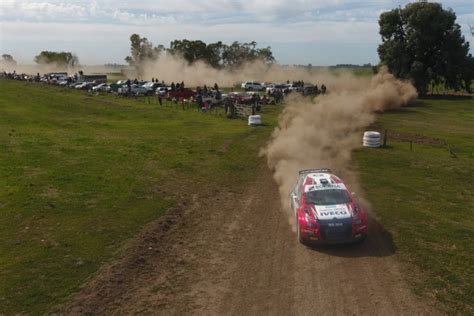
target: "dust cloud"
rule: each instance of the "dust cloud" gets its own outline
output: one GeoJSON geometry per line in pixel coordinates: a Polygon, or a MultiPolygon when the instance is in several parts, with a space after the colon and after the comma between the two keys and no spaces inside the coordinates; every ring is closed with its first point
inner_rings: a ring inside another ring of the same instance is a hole
{"type": "Polygon", "coordinates": [[[144,62],[140,68],[140,76],[132,70],[127,74],[131,78],[135,78],[149,80],[156,77],[159,81],[163,80],[167,83],[184,81],[187,86],[193,87],[217,83],[222,87],[231,87],[246,81],[254,80],[260,82],[281,83],[296,80],[303,80],[308,83],[321,82],[323,78],[327,78],[331,72],[327,69],[323,68],[314,69],[310,72],[307,67],[287,66],[276,64],[269,64],[259,61],[246,63],[236,68],[227,68],[217,69],[202,61],[197,61],[190,65],[183,57],[164,54],[157,61],[153,61],[144,62]]]}
{"type": "Polygon", "coordinates": [[[358,189],[358,183],[351,167],[351,152],[356,148],[361,146],[363,129],[375,121],[376,113],[404,106],[416,99],[417,95],[416,89],[409,83],[398,80],[384,68],[379,73],[371,78],[358,78],[347,74],[336,77],[332,76],[326,77],[324,81],[331,93],[324,96],[319,96],[313,100],[297,98],[287,100],[287,105],[281,114],[279,120],[279,126],[275,129],[267,146],[261,151],[261,155],[266,155],[269,167],[274,171],[274,177],[279,187],[282,206],[288,213],[291,225],[295,219],[289,208],[289,194],[297,179],[298,170],[313,168],[330,168],[344,179],[353,190],[358,189]]]}

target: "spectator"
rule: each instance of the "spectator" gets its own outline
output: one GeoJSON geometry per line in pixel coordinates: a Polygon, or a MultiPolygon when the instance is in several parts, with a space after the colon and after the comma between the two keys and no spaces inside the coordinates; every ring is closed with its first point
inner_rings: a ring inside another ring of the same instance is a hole
{"type": "Polygon", "coordinates": [[[323,83],[321,86],[321,93],[324,95],[325,94],[327,89],[325,85],[323,83]]]}

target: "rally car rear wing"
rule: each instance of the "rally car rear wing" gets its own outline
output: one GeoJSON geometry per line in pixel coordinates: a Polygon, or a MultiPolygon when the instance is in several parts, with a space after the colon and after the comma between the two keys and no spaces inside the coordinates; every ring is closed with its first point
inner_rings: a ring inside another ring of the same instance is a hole
{"type": "Polygon", "coordinates": [[[316,173],[332,173],[331,169],[327,168],[322,168],[320,169],[307,169],[301,170],[300,169],[299,174],[316,173]]]}

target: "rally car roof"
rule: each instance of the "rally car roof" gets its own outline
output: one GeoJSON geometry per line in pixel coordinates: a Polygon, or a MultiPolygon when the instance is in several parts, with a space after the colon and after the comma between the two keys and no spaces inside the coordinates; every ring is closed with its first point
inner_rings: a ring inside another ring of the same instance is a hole
{"type": "Polygon", "coordinates": [[[345,190],[347,189],[341,179],[334,175],[330,173],[324,172],[316,172],[312,173],[305,174],[304,185],[304,192],[314,191],[316,190],[339,189],[345,190]]]}

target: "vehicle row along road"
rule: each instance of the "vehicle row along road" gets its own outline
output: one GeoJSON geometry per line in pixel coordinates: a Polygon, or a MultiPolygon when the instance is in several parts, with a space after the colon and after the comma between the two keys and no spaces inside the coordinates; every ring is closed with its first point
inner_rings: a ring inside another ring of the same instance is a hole
{"type": "Polygon", "coordinates": [[[413,294],[405,282],[404,272],[395,260],[396,249],[391,242],[390,236],[372,219],[368,239],[360,244],[311,248],[299,244],[281,207],[277,187],[271,176],[271,171],[264,169],[256,182],[244,192],[234,192],[209,188],[207,192],[202,192],[191,197],[158,221],[147,226],[128,247],[123,256],[111,264],[105,266],[65,303],[53,310],[66,313],[220,314],[239,315],[257,314],[288,315],[342,314],[359,315],[432,315],[441,314],[431,304],[413,294]]]}

